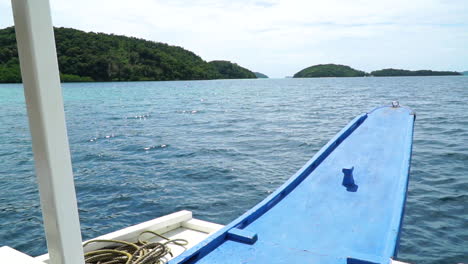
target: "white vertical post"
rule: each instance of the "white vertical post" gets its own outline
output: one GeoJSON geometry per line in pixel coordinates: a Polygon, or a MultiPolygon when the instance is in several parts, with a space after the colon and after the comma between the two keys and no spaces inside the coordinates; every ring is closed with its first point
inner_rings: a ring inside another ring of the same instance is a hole
{"type": "Polygon", "coordinates": [[[47,242],[51,264],[84,264],[82,242],[75,190],[67,135],[57,59],[54,36],[50,11],[49,0],[12,0],[13,11],[19,56],[30,127],[35,163],[35,167],[38,181],[42,211],[47,242]]]}

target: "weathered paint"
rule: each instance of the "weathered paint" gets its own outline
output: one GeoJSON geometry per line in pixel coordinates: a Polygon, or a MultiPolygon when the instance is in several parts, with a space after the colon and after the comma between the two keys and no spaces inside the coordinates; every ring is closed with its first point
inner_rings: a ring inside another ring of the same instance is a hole
{"type": "Polygon", "coordinates": [[[379,108],[357,117],[339,133],[301,169],[281,187],[259,204],[218,232],[169,263],[224,263],[319,263],[324,264],[373,263],[388,264],[391,258],[396,256],[399,234],[401,228],[407,189],[415,115],[410,109],[403,107],[388,107],[379,108]],[[252,245],[230,239],[229,231],[235,228],[244,230],[249,234],[256,234],[257,239],[252,245]],[[354,189],[343,185],[343,168],[347,174],[352,167],[354,189]]]}

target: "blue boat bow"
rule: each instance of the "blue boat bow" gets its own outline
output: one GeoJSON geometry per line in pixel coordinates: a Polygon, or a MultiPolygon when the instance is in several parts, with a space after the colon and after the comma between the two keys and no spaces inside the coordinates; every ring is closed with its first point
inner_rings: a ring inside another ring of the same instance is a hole
{"type": "Polygon", "coordinates": [[[411,157],[413,132],[415,113],[410,109],[394,103],[390,106],[380,107],[357,117],[344,128],[292,177],[273,193],[253,208],[196,246],[174,259],[169,263],[207,263],[211,264],[266,263],[372,264],[388,264],[391,258],[396,257],[406,198],[411,157]]]}

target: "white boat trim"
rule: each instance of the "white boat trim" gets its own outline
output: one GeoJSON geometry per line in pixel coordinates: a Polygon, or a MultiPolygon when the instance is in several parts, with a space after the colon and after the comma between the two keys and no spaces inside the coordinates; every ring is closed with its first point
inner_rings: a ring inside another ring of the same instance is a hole
{"type": "MultiPolygon", "coordinates": [[[[136,242],[139,235],[144,231],[152,231],[172,239],[179,238],[188,240],[189,242],[187,249],[197,244],[202,240],[225,226],[192,218],[192,212],[183,210],[132,226],[92,239],[105,240],[121,240],[129,242],[136,242]]],[[[115,243],[96,243],[87,245],[84,251],[88,252],[100,249],[104,247],[112,246],[115,243]]],[[[46,254],[36,257],[36,260],[41,261],[41,263],[49,263],[49,254],[46,254]]],[[[175,247],[172,251],[175,257],[184,251],[182,248],[175,247]]],[[[159,239],[151,240],[152,241],[159,241],[159,239]]],[[[172,259],[168,257],[167,259],[172,259]]]]}
{"type": "Polygon", "coordinates": [[[2,261],[2,263],[27,264],[44,264],[44,263],[30,256],[23,253],[12,248],[7,246],[2,246],[4,247],[0,247],[0,258],[2,261]]]}
{"type": "Polygon", "coordinates": [[[410,264],[408,263],[399,261],[391,259],[390,264],[410,264]]]}

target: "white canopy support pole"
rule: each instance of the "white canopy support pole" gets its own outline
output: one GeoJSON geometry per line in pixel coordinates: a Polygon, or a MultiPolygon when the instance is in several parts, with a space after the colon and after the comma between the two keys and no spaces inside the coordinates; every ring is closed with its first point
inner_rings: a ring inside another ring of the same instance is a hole
{"type": "Polygon", "coordinates": [[[50,11],[49,0],[12,0],[15,28],[23,82],[35,161],[35,166],[39,188],[42,211],[48,248],[50,256],[50,264],[84,264],[82,242],[75,190],[67,134],[54,36],[50,11]]]}

